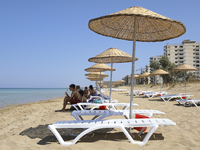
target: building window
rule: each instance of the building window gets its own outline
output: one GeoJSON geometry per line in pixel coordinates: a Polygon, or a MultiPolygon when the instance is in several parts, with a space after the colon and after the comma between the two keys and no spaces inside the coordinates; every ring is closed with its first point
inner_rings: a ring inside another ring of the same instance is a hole
{"type": "Polygon", "coordinates": [[[196,49],[196,51],[199,51],[199,49],[196,49]]]}
{"type": "Polygon", "coordinates": [[[196,45],[196,47],[199,47],[199,45],[196,45]]]}
{"type": "Polygon", "coordinates": [[[167,55],[170,56],[170,54],[167,55]]]}
{"type": "Polygon", "coordinates": [[[183,46],[179,46],[179,48],[183,48],[183,46]]]}
{"type": "Polygon", "coordinates": [[[177,46],[174,47],[177,48],[177,46]]]}

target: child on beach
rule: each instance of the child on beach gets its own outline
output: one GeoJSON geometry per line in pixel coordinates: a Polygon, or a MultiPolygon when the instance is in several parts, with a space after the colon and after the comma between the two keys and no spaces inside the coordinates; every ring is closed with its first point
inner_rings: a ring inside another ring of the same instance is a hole
{"type": "Polygon", "coordinates": [[[68,102],[72,103],[70,104],[75,104],[81,102],[81,96],[79,92],[75,89],[75,85],[73,84],[72,83],[69,87],[70,91],[72,91],[71,96],[69,96],[67,92],[65,92],[66,96],[65,96],[63,104],[63,108],[60,110],[63,112],[65,112],[65,109],[68,102]]]}

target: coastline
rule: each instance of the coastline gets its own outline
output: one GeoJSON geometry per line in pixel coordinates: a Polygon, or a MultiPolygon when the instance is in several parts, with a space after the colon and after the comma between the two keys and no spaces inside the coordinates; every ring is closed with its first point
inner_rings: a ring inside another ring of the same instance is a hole
{"type": "MultiPolygon", "coordinates": [[[[200,131],[199,124],[200,120],[199,115],[200,110],[196,107],[184,107],[180,105],[175,101],[164,102],[158,98],[149,99],[142,96],[133,98],[133,103],[137,103],[139,106],[134,107],[134,109],[144,109],[159,110],[166,113],[163,115],[155,115],[151,118],[166,118],[175,122],[177,126],[159,127],[144,147],[136,144],[131,144],[123,134],[120,129],[113,129],[110,131],[102,130],[102,132],[92,132],[80,139],[80,141],[74,145],[68,146],[64,146],[60,145],[55,137],[48,128],[48,125],[58,121],[69,120],[75,120],[71,115],[70,106],[66,106],[66,112],[62,112],[58,111],[62,108],[63,98],[48,100],[25,104],[17,106],[0,109],[0,130],[1,128],[0,137],[0,142],[1,148],[5,150],[18,149],[59,149],[64,150],[69,149],[92,150],[98,147],[98,149],[117,149],[124,150],[128,149],[151,150],[158,150],[162,147],[163,150],[171,149],[175,150],[179,149],[184,150],[189,149],[194,150],[198,150],[200,146],[200,131]]],[[[127,92],[112,92],[112,99],[118,99],[122,103],[130,103],[130,97],[127,92]]],[[[187,91],[196,98],[200,98],[200,85],[195,83],[196,84],[187,84],[187,91]]],[[[172,87],[166,87],[162,88],[162,91],[166,91],[170,94],[181,93],[185,92],[183,84],[172,87]]],[[[61,134],[67,141],[72,139],[66,132],[62,131],[61,134]]],[[[147,90],[159,91],[160,87],[158,85],[151,88],[149,86],[147,90]]],[[[135,87],[139,90],[146,90],[145,85],[135,87]]],[[[130,87],[126,86],[122,87],[117,87],[130,90],[130,87]]],[[[110,94],[107,89],[104,94],[110,94]]],[[[116,115],[109,118],[116,118],[116,115]]]]}

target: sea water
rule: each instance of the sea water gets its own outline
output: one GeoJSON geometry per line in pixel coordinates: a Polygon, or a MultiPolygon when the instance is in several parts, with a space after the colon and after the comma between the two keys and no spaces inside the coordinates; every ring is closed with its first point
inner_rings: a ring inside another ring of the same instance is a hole
{"type": "Polygon", "coordinates": [[[71,93],[68,88],[0,88],[0,108],[17,105],[34,102],[47,100],[54,99],[62,97],[64,97],[66,91],[70,96],[71,94],[71,93]]]}

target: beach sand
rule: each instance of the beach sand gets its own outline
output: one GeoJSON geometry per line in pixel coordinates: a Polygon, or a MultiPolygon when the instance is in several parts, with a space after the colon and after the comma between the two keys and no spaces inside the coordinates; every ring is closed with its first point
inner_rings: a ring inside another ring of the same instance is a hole
{"type": "MultiPolygon", "coordinates": [[[[107,149],[120,150],[134,149],[143,150],[178,150],[176,149],[185,150],[199,150],[200,144],[200,108],[194,107],[185,107],[178,104],[175,100],[166,102],[158,98],[152,98],[152,99],[141,97],[134,97],[132,102],[140,105],[133,109],[146,109],[159,110],[166,113],[163,115],[155,115],[151,118],[167,118],[175,122],[177,126],[158,127],[158,128],[145,146],[140,146],[136,144],[131,144],[121,131],[118,129],[103,130],[94,132],[87,135],[80,139],[75,145],[65,146],[60,145],[55,137],[47,127],[48,125],[60,120],[75,120],[70,114],[69,106],[68,105],[65,112],[58,111],[62,108],[63,98],[40,102],[39,102],[12,107],[0,109],[0,150],[9,150],[13,149],[20,150],[37,150],[52,149],[67,150],[74,149],[79,150],[84,149],[91,150],[96,149],[109,150],[107,149]]],[[[187,92],[195,96],[191,98],[200,98],[200,83],[191,83],[187,85],[187,92]]],[[[116,99],[122,103],[130,103],[130,97],[127,92],[112,92],[112,99],[116,99]]],[[[162,91],[166,91],[172,94],[185,93],[184,84],[179,84],[173,87],[166,87],[162,88],[162,91]]],[[[63,129],[60,135],[64,135],[65,140],[73,139],[63,129]]],[[[155,86],[151,88],[149,86],[147,90],[159,91],[159,86],[155,86]]],[[[139,90],[145,90],[144,84],[136,87],[139,90]]],[[[140,137],[135,134],[134,140],[140,140],[140,137]]],[[[131,88],[126,86],[122,87],[128,90],[131,88]]],[[[116,116],[110,118],[124,118],[122,117],[116,116]]],[[[109,90],[104,92],[108,94],[109,90]]],[[[138,132],[134,131],[132,132],[136,133],[138,132]]]]}

